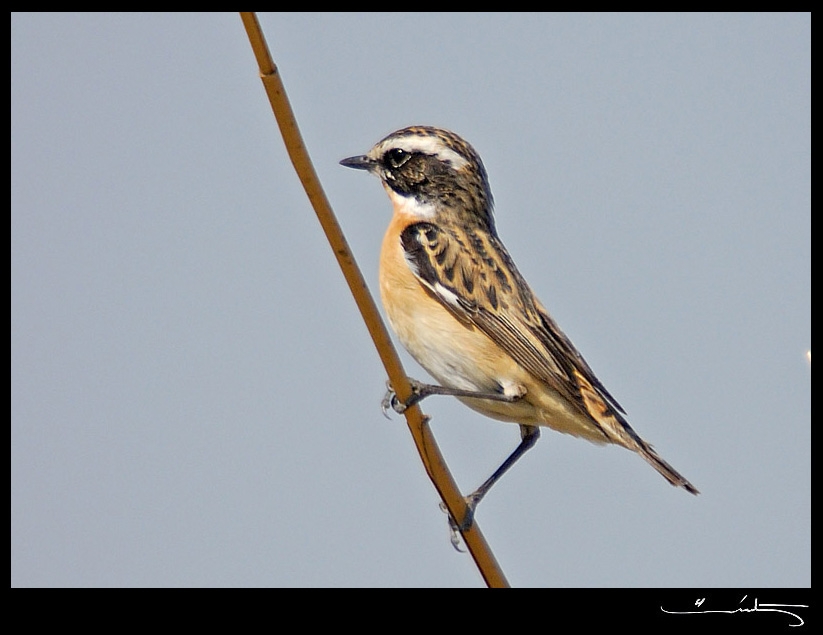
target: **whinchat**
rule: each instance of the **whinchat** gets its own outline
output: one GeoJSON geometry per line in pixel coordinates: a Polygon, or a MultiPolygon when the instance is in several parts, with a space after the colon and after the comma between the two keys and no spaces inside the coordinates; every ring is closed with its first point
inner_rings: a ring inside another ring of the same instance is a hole
{"type": "Polygon", "coordinates": [[[341,160],[343,166],[366,170],[380,178],[394,210],[381,247],[379,281],[381,297],[391,327],[410,354],[441,384],[437,387],[414,382],[415,393],[406,404],[396,404],[399,411],[430,394],[452,394],[474,410],[498,420],[517,423],[522,433],[519,446],[477,490],[465,498],[470,511],[463,528],[471,524],[474,509],[493,484],[537,441],[542,426],[597,442],[616,444],[638,453],[672,484],[697,495],[698,491],[629,426],[623,410],[532,292],[497,235],[493,213],[493,199],[483,161],[473,147],[452,131],[424,126],[401,128],[375,144],[367,154],[341,160]]]}

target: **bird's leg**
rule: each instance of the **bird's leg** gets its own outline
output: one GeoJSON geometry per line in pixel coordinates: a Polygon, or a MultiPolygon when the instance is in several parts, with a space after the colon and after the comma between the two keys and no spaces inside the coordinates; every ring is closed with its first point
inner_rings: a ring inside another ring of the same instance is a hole
{"type": "Polygon", "coordinates": [[[462,522],[458,524],[450,516],[450,522],[453,528],[462,531],[469,529],[473,522],[474,513],[477,506],[490,489],[519,458],[536,443],[540,435],[540,429],[535,426],[520,424],[521,442],[517,447],[482,485],[465,498],[468,510],[462,522]]]}
{"type": "Polygon", "coordinates": [[[520,399],[525,395],[525,391],[514,394],[509,394],[494,392],[485,392],[459,389],[436,385],[423,383],[413,379],[409,379],[412,389],[412,394],[404,403],[399,400],[391,384],[387,382],[387,392],[380,404],[385,415],[390,407],[400,414],[413,405],[425,398],[432,395],[445,395],[459,397],[468,397],[512,403],[520,399]]]}

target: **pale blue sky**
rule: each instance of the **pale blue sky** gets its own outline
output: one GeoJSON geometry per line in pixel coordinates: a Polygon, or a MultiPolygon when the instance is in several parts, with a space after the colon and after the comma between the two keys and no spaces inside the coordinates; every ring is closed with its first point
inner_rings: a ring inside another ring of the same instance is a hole
{"type": "MultiPolygon", "coordinates": [[[[452,551],[445,518],[401,417],[387,421],[379,411],[386,376],[285,152],[239,17],[229,14],[11,14],[11,586],[481,586],[471,558],[452,551]]],[[[671,487],[636,455],[548,432],[481,504],[476,518],[513,586],[810,586],[810,368],[803,355],[810,346],[810,14],[403,15],[260,14],[260,18],[320,177],[371,287],[376,290],[377,255],[390,206],[377,180],[337,165],[397,128],[417,123],[449,127],[467,138],[484,158],[496,199],[498,230],[526,278],[646,439],[703,492],[696,498],[671,487]]],[[[483,418],[450,399],[436,397],[424,403],[440,445],[463,491],[475,488],[518,443],[518,428],[483,418]]],[[[427,376],[404,354],[410,375],[427,376]]]]}

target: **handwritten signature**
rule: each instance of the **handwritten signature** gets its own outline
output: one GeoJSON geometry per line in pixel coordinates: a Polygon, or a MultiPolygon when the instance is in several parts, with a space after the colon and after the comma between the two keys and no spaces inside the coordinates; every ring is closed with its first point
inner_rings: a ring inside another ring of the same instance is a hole
{"type": "MultiPolygon", "coordinates": [[[[724,613],[729,614],[738,613],[769,612],[782,613],[791,616],[797,620],[797,623],[789,623],[789,626],[794,627],[803,626],[805,622],[798,614],[786,609],[797,609],[808,608],[808,605],[777,604],[771,603],[767,604],[761,603],[755,596],[752,607],[745,607],[741,606],[733,609],[724,610],[718,609],[700,609],[705,602],[706,598],[699,598],[695,601],[695,605],[699,610],[683,611],[678,611],[668,610],[661,606],[661,611],[668,614],[693,614],[724,613]]],[[[741,605],[749,595],[744,595],[740,602],[741,605]]]]}

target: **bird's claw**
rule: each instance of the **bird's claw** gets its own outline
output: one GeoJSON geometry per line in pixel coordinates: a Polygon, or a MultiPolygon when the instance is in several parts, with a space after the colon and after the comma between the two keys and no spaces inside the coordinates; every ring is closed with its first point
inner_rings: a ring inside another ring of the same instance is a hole
{"type": "Polygon", "coordinates": [[[390,382],[388,380],[386,384],[387,387],[387,391],[381,402],[381,409],[384,416],[388,419],[390,419],[388,412],[390,408],[399,414],[403,414],[408,407],[399,400],[390,382]]]}
{"type": "Polygon", "coordinates": [[[450,533],[450,542],[455,550],[461,553],[465,553],[465,549],[461,548],[461,535],[458,525],[442,501],[439,506],[443,513],[447,514],[450,533]]]}
{"type": "Polygon", "coordinates": [[[458,523],[451,514],[443,502],[440,503],[440,508],[448,517],[450,533],[450,541],[453,547],[459,552],[466,552],[460,546],[462,532],[467,531],[473,525],[476,502],[472,496],[464,497],[467,505],[467,511],[463,519],[462,523],[458,523]]]}
{"type": "Polygon", "coordinates": [[[399,400],[394,389],[389,381],[386,381],[387,391],[381,402],[381,406],[384,416],[388,417],[389,408],[402,415],[408,408],[414,405],[429,394],[432,394],[426,391],[432,387],[417,380],[409,378],[409,382],[411,389],[411,394],[405,403],[399,400]]]}

